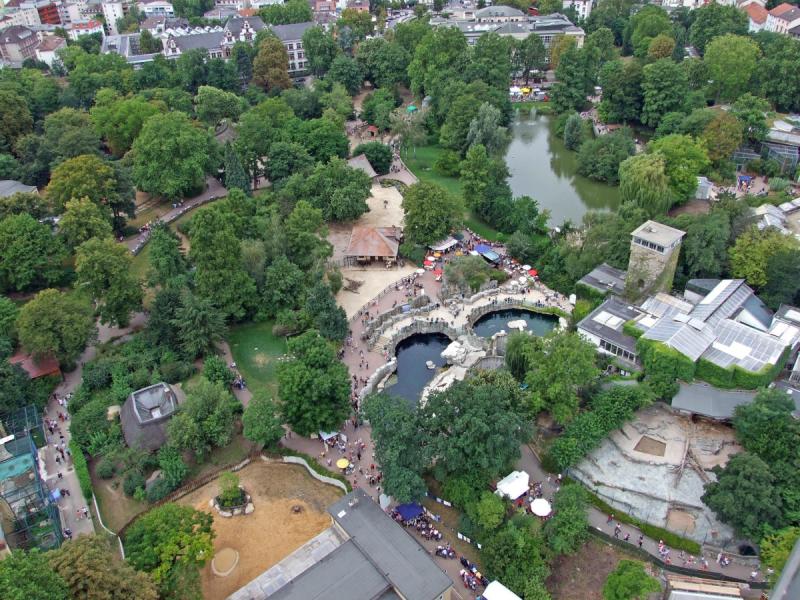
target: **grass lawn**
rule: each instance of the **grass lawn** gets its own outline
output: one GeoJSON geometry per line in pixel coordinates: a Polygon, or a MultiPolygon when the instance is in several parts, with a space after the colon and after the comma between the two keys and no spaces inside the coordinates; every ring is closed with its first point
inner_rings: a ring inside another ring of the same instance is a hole
{"type": "MultiPolygon", "coordinates": [[[[458,178],[440,174],[434,170],[433,165],[445,150],[437,145],[417,147],[416,152],[409,150],[403,151],[403,159],[408,168],[423,182],[436,184],[442,187],[452,194],[463,198],[462,184],[458,178]]],[[[464,219],[465,226],[482,237],[490,241],[503,241],[503,234],[498,232],[482,221],[470,211],[466,211],[464,219]]]]}
{"type": "Polygon", "coordinates": [[[276,370],[278,358],[284,354],[286,350],[285,339],[272,334],[273,321],[250,323],[232,328],[228,336],[228,340],[233,358],[250,388],[267,387],[274,391],[277,390],[276,370]]]}
{"type": "Polygon", "coordinates": [[[224,465],[233,465],[239,463],[245,459],[253,447],[253,444],[244,438],[242,434],[236,434],[229,445],[213,449],[203,462],[199,464],[191,465],[187,480],[200,478],[211,472],[217,468],[224,465]]]}

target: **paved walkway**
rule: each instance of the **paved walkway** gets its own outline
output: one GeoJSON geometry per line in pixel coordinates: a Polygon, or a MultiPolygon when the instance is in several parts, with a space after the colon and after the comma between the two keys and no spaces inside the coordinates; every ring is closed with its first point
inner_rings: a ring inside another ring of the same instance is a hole
{"type": "MultiPolygon", "coordinates": [[[[70,495],[64,495],[58,502],[62,529],[70,529],[74,536],[94,533],[96,529],[91,512],[91,498],[85,498],[81,490],[71,456],[66,461],[56,462],[56,455],[62,460],[55,446],[63,442],[67,448],[71,439],[70,428],[71,420],[59,421],[59,413],[69,415],[69,406],[63,407],[52,397],[45,411],[45,417],[58,423],[58,429],[52,436],[47,430],[48,444],[39,454],[43,454],[46,473],[45,483],[50,490],[58,489],[67,490],[70,495]],[[90,509],[89,516],[85,517],[79,512],[85,507],[90,509]]],[[[64,379],[55,390],[57,398],[63,398],[74,391],[81,383],[83,365],[96,357],[96,346],[90,346],[81,355],[74,370],[64,375],[64,379]]],[[[115,328],[98,324],[97,343],[104,343],[117,339],[125,339],[132,331],[142,328],[146,322],[146,313],[135,313],[130,324],[127,328],[115,328]]]]}
{"type": "MultiPolygon", "coordinates": [[[[197,207],[201,205],[218,199],[227,196],[227,191],[216,178],[209,176],[206,179],[206,189],[199,195],[185,200],[179,205],[154,220],[156,222],[170,223],[197,207]]],[[[150,231],[150,225],[156,223],[152,222],[141,228],[139,234],[123,241],[133,254],[137,254],[144,245],[149,241],[150,231]]]]}

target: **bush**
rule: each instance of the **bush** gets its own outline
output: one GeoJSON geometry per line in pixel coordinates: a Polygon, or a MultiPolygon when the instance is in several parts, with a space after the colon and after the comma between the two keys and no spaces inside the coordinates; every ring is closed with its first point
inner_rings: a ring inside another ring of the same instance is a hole
{"type": "Polygon", "coordinates": [[[161,363],[160,367],[160,371],[163,381],[170,383],[176,383],[189,378],[194,372],[194,368],[191,363],[179,361],[161,363]]]}
{"type": "Polygon", "coordinates": [[[163,477],[173,489],[178,487],[188,474],[188,468],[179,451],[171,446],[164,446],[159,450],[158,457],[158,465],[162,472],[163,477]]]}
{"type": "Polygon", "coordinates": [[[229,507],[241,505],[244,499],[244,492],[239,486],[240,479],[234,472],[225,472],[219,476],[220,493],[218,497],[221,507],[229,507]]]}
{"type": "Polygon", "coordinates": [[[150,503],[155,503],[169,495],[174,489],[167,480],[163,478],[160,478],[152,484],[149,489],[146,490],[146,500],[150,503]]]}
{"type": "Polygon", "coordinates": [[[460,175],[460,166],[461,160],[459,155],[457,152],[450,150],[444,150],[439,156],[434,163],[433,167],[436,172],[444,176],[457,177],[460,175]]]}
{"type": "Polygon", "coordinates": [[[84,496],[87,500],[91,498],[93,494],[91,479],[86,459],[81,448],[72,439],[69,444],[70,453],[72,454],[73,464],[80,486],[84,496]]]}
{"type": "Polygon", "coordinates": [[[79,410],[73,414],[70,430],[72,434],[72,441],[76,443],[82,450],[88,450],[92,440],[92,435],[98,432],[104,432],[108,431],[110,424],[106,417],[107,409],[109,405],[103,397],[96,397],[89,402],[79,410]]]}
{"type": "Polygon", "coordinates": [[[103,360],[98,360],[87,363],[84,367],[82,374],[83,380],[82,380],[88,391],[93,391],[105,388],[110,386],[112,382],[112,362],[103,360]]]}
{"type": "Polygon", "coordinates": [[[696,366],[690,359],[679,352],[661,343],[640,338],[637,342],[637,348],[646,375],[646,379],[658,398],[665,400],[671,399],[677,393],[678,387],[675,380],[690,381],[694,378],[696,366]]]}
{"type": "Polygon", "coordinates": [[[96,466],[95,471],[98,476],[103,479],[109,479],[113,477],[115,470],[114,465],[112,461],[104,458],[99,461],[96,466]]]}
{"type": "Polygon", "coordinates": [[[769,184],[769,188],[771,192],[781,192],[785,190],[789,187],[791,183],[788,179],[780,177],[775,177],[770,180],[769,184]]]}
{"type": "Polygon", "coordinates": [[[136,471],[130,471],[125,477],[123,483],[123,489],[126,495],[133,497],[137,489],[145,487],[145,479],[142,474],[136,471]]]}
{"type": "Polygon", "coordinates": [[[403,242],[399,248],[399,254],[413,263],[421,265],[425,258],[426,253],[424,247],[408,242],[403,242]]]}
{"type": "Polygon", "coordinates": [[[226,386],[230,385],[233,381],[234,377],[234,373],[228,366],[223,358],[212,354],[205,359],[203,367],[203,376],[211,382],[219,382],[226,386]]]}

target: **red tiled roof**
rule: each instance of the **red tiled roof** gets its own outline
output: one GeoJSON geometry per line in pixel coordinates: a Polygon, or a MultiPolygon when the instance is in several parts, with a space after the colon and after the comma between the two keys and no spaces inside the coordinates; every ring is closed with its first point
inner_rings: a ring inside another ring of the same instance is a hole
{"type": "Polygon", "coordinates": [[[61,375],[59,363],[56,359],[51,357],[39,359],[34,359],[32,355],[24,353],[20,351],[8,359],[11,364],[17,364],[25,370],[31,379],[35,379],[41,377],[51,375],[61,375]]]}
{"type": "Polygon", "coordinates": [[[768,16],[767,10],[762,6],[754,2],[747,5],[745,9],[751,21],[758,24],[764,24],[768,16]]]}
{"type": "Polygon", "coordinates": [[[793,5],[785,2],[775,7],[768,13],[773,16],[779,16],[788,11],[797,8],[793,5]]]}
{"type": "Polygon", "coordinates": [[[383,228],[363,227],[354,227],[352,231],[350,241],[345,255],[355,257],[386,258],[397,258],[401,229],[392,227],[383,228]]]}

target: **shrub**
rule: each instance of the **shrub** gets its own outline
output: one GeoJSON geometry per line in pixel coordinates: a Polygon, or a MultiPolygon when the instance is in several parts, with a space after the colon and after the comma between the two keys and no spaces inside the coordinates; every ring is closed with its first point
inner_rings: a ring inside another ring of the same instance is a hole
{"type": "Polygon", "coordinates": [[[163,478],[160,478],[152,484],[149,489],[146,490],[146,500],[151,503],[155,503],[164,498],[173,491],[173,488],[167,480],[163,478]]]}
{"type": "Polygon", "coordinates": [[[190,377],[194,372],[194,368],[191,363],[179,361],[173,361],[160,364],[160,371],[164,382],[171,383],[176,383],[190,377]]]}
{"type": "Polygon", "coordinates": [[[87,500],[91,498],[93,494],[91,479],[87,463],[82,450],[74,440],[70,440],[69,448],[72,455],[73,465],[82,491],[84,496],[87,500]]]}
{"type": "Polygon", "coordinates": [[[114,465],[111,460],[104,458],[99,461],[95,469],[96,474],[103,479],[109,479],[113,477],[115,470],[114,465]]]}
{"type": "Polygon", "coordinates": [[[125,477],[123,483],[123,489],[126,495],[133,497],[137,489],[145,487],[145,480],[142,474],[136,471],[130,471],[125,477]]]}
{"type": "Polygon", "coordinates": [[[239,478],[234,472],[227,472],[220,475],[219,479],[220,491],[218,498],[221,506],[226,507],[239,505],[243,503],[244,493],[239,486],[239,478]]]}
{"type": "Polygon", "coordinates": [[[691,381],[695,374],[695,363],[679,352],[661,343],[640,338],[637,342],[637,348],[648,382],[658,398],[666,400],[671,399],[677,392],[676,380],[691,381]]]}
{"type": "Polygon", "coordinates": [[[162,472],[163,477],[173,489],[178,487],[182,482],[188,473],[188,468],[186,464],[183,460],[179,451],[171,446],[164,446],[159,450],[158,457],[158,465],[162,472]]]}
{"type": "Polygon", "coordinates": [[[203,367],[203,376],[211,382],[220,382],[224,385],[230,385],[233,381],[234,377],[234,373],[228,366],[223,358],[212,354],[205,359],[203,367]]]}
{"type": "Polygon", "coordinates": [[[73,414],[70,430],[72,434],[72,439],[82,450],[88,450],[91,443],[92,434],[99,432],[104,432],[109,429],[110,424],[106,417],[107,408],[109,404],[101,397],[96,397],[89,402],[79,410],[73,414]]]}
{"type": "Polygon", "coordinates": [[[413,263],[421,265],[424,260],[426,252],[424,247],[408,242],[403,242],[399,248],[399,254],[413,263]]]}
{"type": "Polygon", "coordinates": [[[360,144],[353,150],[352,157],[364,154],[375,171],[380,175],[385,175],[389,172],[392,162],[392,150],[386,145],[380,142],[374,141],[360,144]]]}
{"type": "Polygon", "coordinates": [[[97,360],[87,363],[84,367],[82,374],[83,382],[89,392],[105,388],[111,385],[112,381],[112,362],[103,360],[97,360]]]}
{"type": "Polygon", "coordinates": [[[434,170],[441,175],[452,177],[458,177],[460,173],[460,166],[461,160],[459,155],[457,152],[450,150],[444,150],[439,156],[434,163],[434,170]]]}

